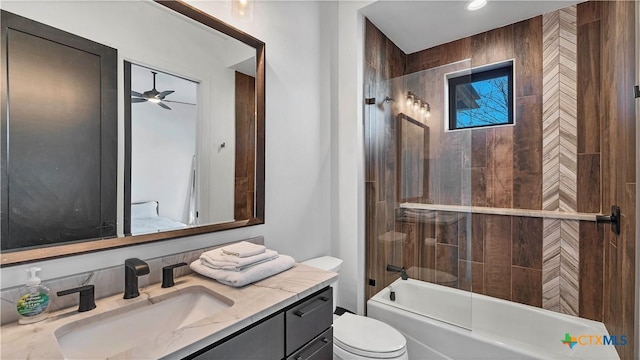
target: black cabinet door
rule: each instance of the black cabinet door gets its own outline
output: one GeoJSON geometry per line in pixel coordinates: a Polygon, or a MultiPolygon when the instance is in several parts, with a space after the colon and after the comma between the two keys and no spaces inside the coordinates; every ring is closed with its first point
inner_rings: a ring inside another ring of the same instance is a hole
{"type": "Polygon", "coordinates": [[[289,355],[310,341],[323,332],[332,325],[333,317],[333,301],[332,288],[330,286],[321,292],[306,298],[305,300],[295,305],[285,312],[286,330],[286,354],[289,355]]]}
{"type": "Polygon", "coordinates": [[[241,333],[213,348],[190,359],[207,360],[215,359],[234,360],[279,360],[284,358],[284,314],[280,313],[241,333]]]}
{"type": "Polygon", "coordinates": [[[333,328],[329,327],[326,331],[321,334],[297,351],[287,357],[287,360],[333,360],[333,328]]]}
{"type": "Polygon", "coordinates": [[[31,20],[2,11],[2,139],[2,193],[2,250],[39,246],[86,239],[116,236],[117,92],[117,50],[31,20]]]}

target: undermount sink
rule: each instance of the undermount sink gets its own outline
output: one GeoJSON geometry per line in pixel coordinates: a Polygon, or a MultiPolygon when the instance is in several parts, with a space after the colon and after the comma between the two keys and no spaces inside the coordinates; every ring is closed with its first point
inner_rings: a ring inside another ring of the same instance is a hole
{"type": "Polygon", "coordinates": [[[104,317],[99,314],[93,318],[84,319],[81,324],[74,323],[65,325],[55,331],[56,339],[65,359],[83,359],[112,358],[124,354],[129,353],[134,349],[162,336],[178,330],[230,307],[233,303],[229,300],[223,301],[205,288],[201,287],[193,287],[181,290],[173,294],[169,294],[161,299],[150,299],[149,303],[141,305],[137,304],[114,311],[113,315],[104,317]]]}

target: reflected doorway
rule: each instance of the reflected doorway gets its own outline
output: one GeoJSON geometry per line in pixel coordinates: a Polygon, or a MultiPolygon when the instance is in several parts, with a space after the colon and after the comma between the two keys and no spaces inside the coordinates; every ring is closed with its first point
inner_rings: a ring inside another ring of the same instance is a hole
{"type": "Polygon", "coordinates": [[[174,230],[197,225],[197,178],[196,174],[197,124],[198,113],[197,105],[198,83],[153,69],[131,63],[131,169],[130,234],[135,235],[174,230]]]}

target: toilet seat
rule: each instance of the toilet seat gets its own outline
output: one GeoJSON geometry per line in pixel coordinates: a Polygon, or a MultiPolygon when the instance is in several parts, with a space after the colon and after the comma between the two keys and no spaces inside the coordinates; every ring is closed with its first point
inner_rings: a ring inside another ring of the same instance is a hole
{"type": "Polygon", "coordinates": [[[378,320],[346,313],[334,321],[334,344],[347,352],[368,358],[387,359],[398,358],[406,352],[406,339],[401,333],[392,327],[378,320]]]}

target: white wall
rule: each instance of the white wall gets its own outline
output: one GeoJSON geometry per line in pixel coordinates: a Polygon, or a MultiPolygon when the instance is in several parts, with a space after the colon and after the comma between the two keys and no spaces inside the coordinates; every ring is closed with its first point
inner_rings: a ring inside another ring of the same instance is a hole
{"type": "MultiPolygon", "coordinates": [[[[245,23],[230,17],[230,2],[194,2],[199,8],[266,42],[266,195],[265,224],[239,229],[154,243],[35,263],[43,268],[41,277],[48,279],[104,267],[121,265],[127,257],[150,258],[259,235],[263,235],[267,246],[300,260],[331,253],[332,211],[338,211],[332,205],[331,179],[334,171],[331,161],[331,118],[327,109],[329,105],[319,100],[330,98],[329,87],[323,76],[330,72],[330,63],[321,61],[324,49],[321,45],[322,34],[325,29],[321,21],[319,2],[259,2],[255,4],[253,22],[245,23]]],[[[24,270],[33,264],[1,268],[2,288],[22,284],[26,278],[24,270]]]]}
{"type": "Polygon", "coordinates": [[[363,21],[357,12],[362,6],[362,2],[339,2],[338,51],[339,55],[338,72],[338,117],[336,123],[338,130],[338,156],[337,189],[339,202],[336,207],[339,214],[337,228],[339,241],[336,255],[345,260],[340,277],[341,298],[338,304],[359,314],[364,314],[364,293],[363,284],[365,275],[364,268],[365,255],[364,242],[364,204],[360,204],[364,199],[363,183],[364,185],[363,127],[361,122],[363,109],[362,88],[362,67],[363,61],[362,47],[363,21]]]}

